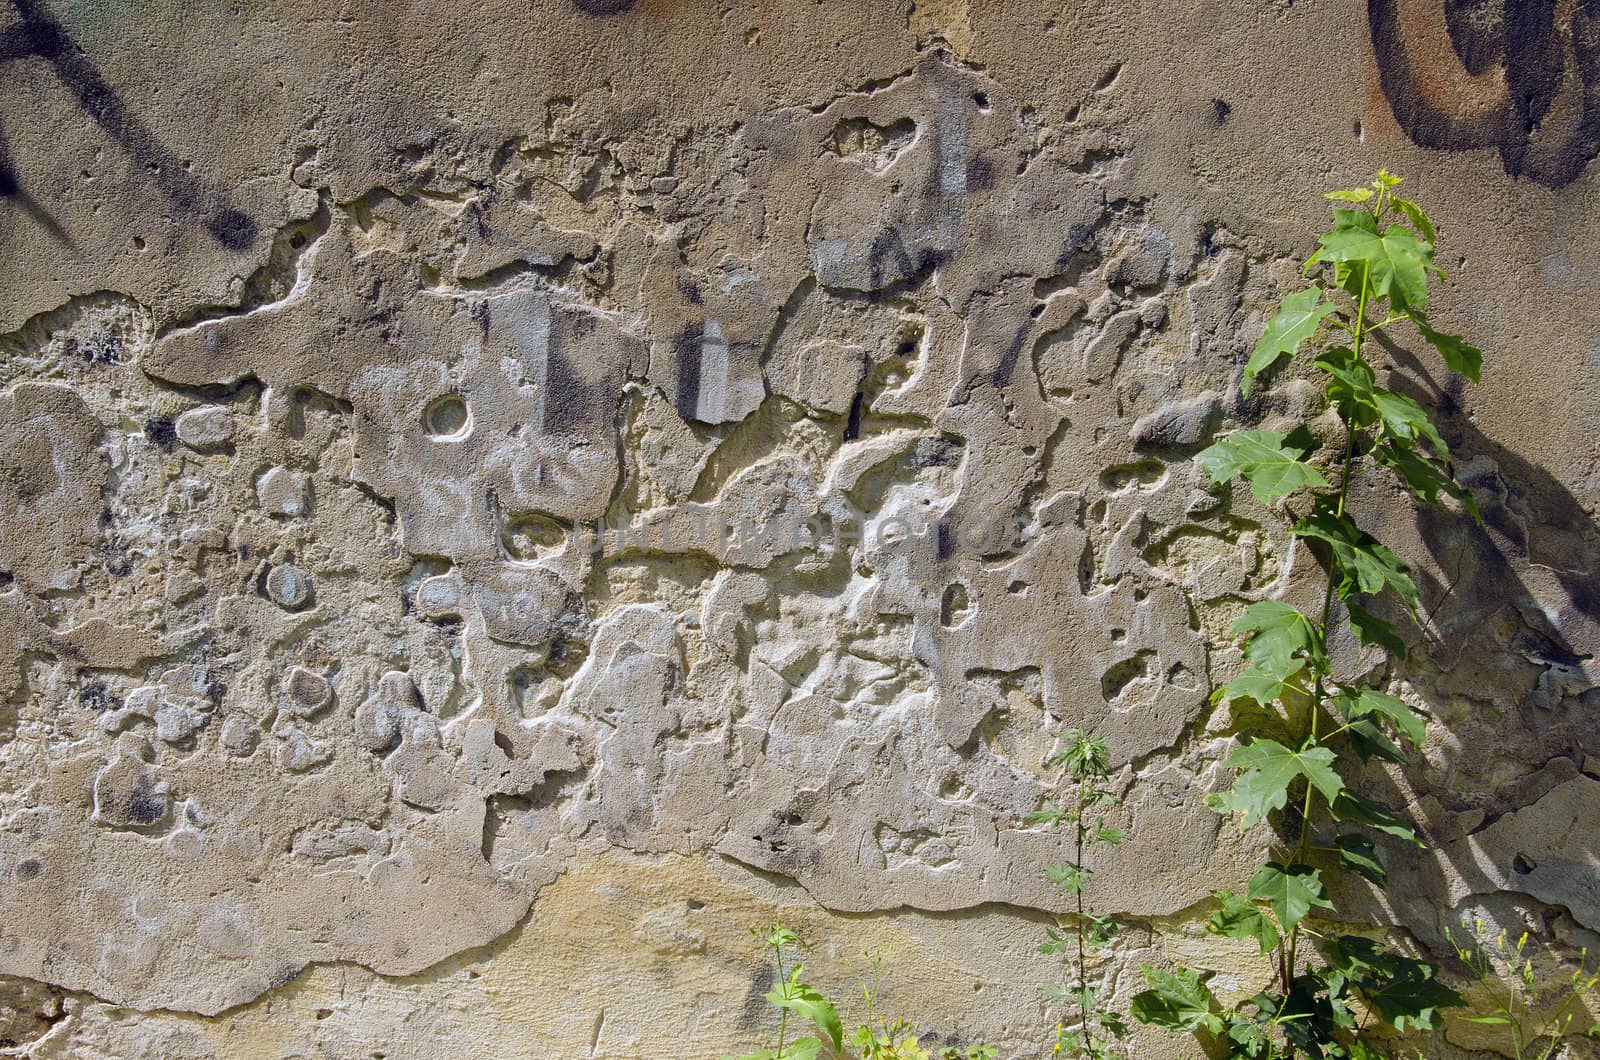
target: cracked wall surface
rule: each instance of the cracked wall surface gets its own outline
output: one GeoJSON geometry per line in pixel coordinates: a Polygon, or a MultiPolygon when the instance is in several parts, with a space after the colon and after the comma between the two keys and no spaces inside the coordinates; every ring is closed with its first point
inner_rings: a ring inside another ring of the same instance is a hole
{"type": "MultiPolygon", "coordinates": [[[[1593,16],[1580,4],[1522,20],[1434,0],[1216,4],[563,0],[475,5],[156,3],[134,7],[10,0],[0,11],[0,431],[0,1050],[41,1057],[703,1057],[754,1043],[764,1027],[760,957],[745,928],[780,915],[818,942],[815,974],[846,989],[864,948],[894,949],[889,999],[947,1042],[982,1037],[1033,1057],[1052,1034],[1038,935],[1066,903],[1041,874],[1064,840],[1026,821],[1057,785],[1044,763],[1063,728],[1084,723],[1109,739],[1129,842],[1098,862],[1100,904],[1134,923],[1107,963],[1116,997],[1137,989],[1138,964],[1181,959],[1217,971],[1219,991],[1248,994],[1261,959],[1203,933],[1210,891],[1246,880],[1270,835],[1241,835],[1202,803],[1223,785],[1234,721],[1207,693],[1240,664],[1226,629],[1250,601],[1321,597],[1316,563],[1248,493],[1210,485],[1191,457],[1231,426],[1333,425],[1309,383],[1239,396],[1243,360],[1323,219],[1318,192],[1389,165],[1434,212],[1451,276],[1438,316],[1490,351],[1483,387],[1470,390],[1398,345],[1385,348],[1387,384],[1433,405],[1486,521],[1420,512],[1378,480],[1355,487],[1374,530],[1412,563],[1426,604],[1404,664],[1335,644],[1338,665],[1429,709],[1436,725],[1413,764],[1366,766],[1358,784],[1410,810],[1430,845],[1392,848],[1387,892],[1341,894],[1341,908],[1434,955],[1463,916],[1538,934],[1557,963],[1600,941],[1600,534],[1600,349],[1593,16]]],[[[1504,1043],[1456,1020],[1427,1055],[1469,1057],[1504,1043]]],[[[1146,1036],[1137,1055],[1176,1058],[1182,1043],[1146,1036]]]]}

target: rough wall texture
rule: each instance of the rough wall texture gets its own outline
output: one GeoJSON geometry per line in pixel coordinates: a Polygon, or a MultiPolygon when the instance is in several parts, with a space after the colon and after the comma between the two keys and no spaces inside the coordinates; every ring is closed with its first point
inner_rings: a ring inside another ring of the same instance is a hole
{"type": "MultiPolygon", "coordinates": [[[[1103,902],[1135,920],[1109,971],[1124,997],[1141,962],[1184,956],[1243,990],[1257,962],[1202,935],[1208,892],[1247,876],[1268,836],[1238,836],[1201,803],[1219,785],[1232,722],[1205,694],[1238,664],[1225,628],[1249,600],[1317,594],[1315,565],[1247,494],[1208,487],[1189,458],[1221,427],[1319,415],[1310,387],[1239,400],[1239,367],[1324,212],[1314,192],[1390,165],[1436,210],[1453,278],[1441,314],[1491,352],[1485,385],[1473,392],[1395,347],[1390,384],[1436,405],[1487,517],[1482,529],[1366,485],[1365,504],[1422,575],[1427,606],[1410,661],[1382,676],[1438,719],[1425,755],[1362,781],[1408,806],[1431,836],[1428,850],[1394,849],[1390,897],[1349,895],[1437,953],[1443,926],[1475,913],[1574,950],[1600,932],[1600,573],[1600,278],[1600,20],[1591,7],[1399,0],[1161,4],[918,0],[486,0],[473,4],[8,1],[0,15],[0,611],[0,970],[8,975],[0,1038],[39,1057],[704,1057],[752,1040],[765,1019],[750,924],[781,914],[819,942],[818,975],[841,982],[863,948],[893,947],[892,1004],[944,1036],[984,1036],[1028,1057],[1054,1026],[1037,989],[1054,971],[1032,951],[1059,898],[1041,880],[1060,838],[1024,823],[1052,790],[1043,760],[1062,726],[1089,723],[1112,741],[1134,840],[1099,866],[1103,902]]],[[[1457,1021],[1430,1056],[1494,1045],[1484,1029],[1457,1021]]],[[[1178,1043],[1141,1038],[1137,1056],[1176,1057],[1178,1043]]],[[[1382,665],[1347,649],[1350,672],[1382,665]]]]}

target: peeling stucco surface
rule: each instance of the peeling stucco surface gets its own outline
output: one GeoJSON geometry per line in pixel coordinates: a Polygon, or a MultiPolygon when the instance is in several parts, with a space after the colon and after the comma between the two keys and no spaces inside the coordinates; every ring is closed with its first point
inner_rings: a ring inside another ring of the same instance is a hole
{"type": "MultiPolygon", "coordinates": [[[[1328,420],[1304,383],[1240,399],[1239,368],[1321,217],[1314,191],[1388,164],[1434,206],[1454,268],[1441,317],[1491,352],[1477,391],[1395,347],[1388,383],[1436,404],[1486,522],[1416,512],[1379,482],[1358,485],[1362,509],[1418,570],[1427,608],[1401,667],[1338,645],[1341,668],[1375,677],[1435,715],[1431,743],[1406,770],[1372,766],[1360,783],[1413,813],[1432,843],[1389,851],[1395,887],[1341,905],[1395,920],[1406,943],[1444,953],[1443,926],[1475,915],[1547,938],[1559,960],[1600,932],[1597,457],[1594,176],[1558,161],[1588,149],[1553,118],[1526,155],[1431,141],[1399,96],[1387,4],[1096,5],[1058,14],[1042,4],[491,3],[462,11],[166,5],[136,14],[28,1],[8,11],[0,248],[15,265],[0,292],[0,949],[11,1041],[39,1056],[432,1056],[446,1039],[494,1056],[705,1056],[753,1042],[758,956],[744,928],[778,914],[806,927],[843,966],[868,942],[896,949],[897,1000],[941,1035],[985,1036],[1026,1057],[1049,1033],[1037,932],[1064,905],[1040,875],[1062,841],[1025,821],[1053,792],[1044,760],[1064,726],[1087,723],[1112,743],[1131,841],[1097,864],[1103,905],[1139,925],[1109,964],[1124,998],[1140,962],[1184,958],[1245,989],[1252,959],[1202,936],[1208,892],[1246,879],[1268,836],[1240,836],[1204,807],[1235,729],[1206,693],[1238,664],[1224,631],[1249,601],[1319,597],[1315,564],[1250,495],[1208,485],[1190,458],[1221,428],[1328,420]]],[[[1400,22],[1420,61],[1444,14],[1416,3],[1400,22]]],[[[1494,1044],[1464,1023],[1450,1033],[1462,1048],[1494,1044]]]]}

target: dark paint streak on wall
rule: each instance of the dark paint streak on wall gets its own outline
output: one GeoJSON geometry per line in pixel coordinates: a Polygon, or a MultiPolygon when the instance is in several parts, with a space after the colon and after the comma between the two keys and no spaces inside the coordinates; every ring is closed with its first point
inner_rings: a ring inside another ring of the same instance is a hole
{"type": "MultiPolygon", "coordinates": [[[[74,93],[82,110],[105,129],[134,158],[151,171],[158,186],[180,209],[203,216],[206,229],[223,246],[240,251],[253,245],[257,237],[257,223],[233,205],[226,196],[207,187],[204,182],[184,169],[182,164],[125,105],[119,95],[39,0],[10,0],[23,22],[0,35],[0,61],[39,57],[49,61],[62,83],[74,93]]],[[[0,184],[12,187],[7,196],[15,195],[19,184],[7,158],[0,153],[0,184]]]]}
{"type": "Polygon", "coordinates": [[[1416,145],[1450,152],[1497,146],[1506,173],[1558,189],[1574,181],[1600,152],[1600,0],[1578,0],[1565,27],[1558,24],[1556,0],[1442,0],[1446,27],[1458,69],[1422,76],[1418,68],[1423,61],[1409,52],[1397,0],[1368,0],[1369,29],[1378,67],[1381,88],[1399,125],[1416,145]],[[1504,73],[1506,97],[1492,108],[1463,113],[1459,98],[1431,99],[1424,85],[1484,76],[1498,65],[1504,73]],[[1545,127],[1564,97],[1580,112],[1564,131],[1545,127]]]}
{"type": "Polygon", "coordinates": [[[991,376],[991,383],[997,389],[1003,389],[1010,385],[1023,349],[1032,330],[1031,318],[1018,327],[999,362],[994,369],[991,376]]]}
{"type": "Polygon", "coordinates": [[[575,9],[583,14],[595,17],[607,17],[626,13],[636,6],[638,0],[573,0],[575,9]]]}
{"type": "Polygon", "coordinates": [[[562,351],[574,346],[593,329],[592,320],[587,316],[571,316],[563,314],[556,317],[551,330],[545,370],[545,402],[543,430],[548,433],[557,433],[591,424],[601,418],[598,411],[605,403],[604,394],[591,394],[562,351]]]}
{"type": "Polygon", "coordinates": [[[676,359],[676,410],[684,420],[693,420],[697,409],[700,383],[701,353],[704,332],[703,325],[694,324],[685,328],[674,341],[676,359]]]}

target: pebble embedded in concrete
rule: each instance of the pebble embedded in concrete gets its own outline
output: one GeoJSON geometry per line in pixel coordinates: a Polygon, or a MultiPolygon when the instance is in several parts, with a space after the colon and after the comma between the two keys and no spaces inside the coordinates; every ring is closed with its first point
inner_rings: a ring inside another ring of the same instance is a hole
{"type": "Polygon", "coordinates": [[[187,411],[178,417],[175,423],[176,435],[180,442],[192,449],[204,451],[223,447],[233,440],[235,429],[233,416],[228,410],[219,406],[205,406],[187,411]]]}
{"type": "Polygon", "coordinates": [[[292,518],[303,517],[309,513],[312,501],[312,489],[308,475],[282,467],[274,467],[263,474],[257,484],[257,495],[261,508],[271,515],[292,518]]]}
{"type": "Polygon", "coordinates": [[[284,564],[271,569],[266,577],[265,586],[268,597],[283,608],[293,611],[302,609],[310,603],[314,594],[314,584],[311,574],[295,564],[284,564]]]}

